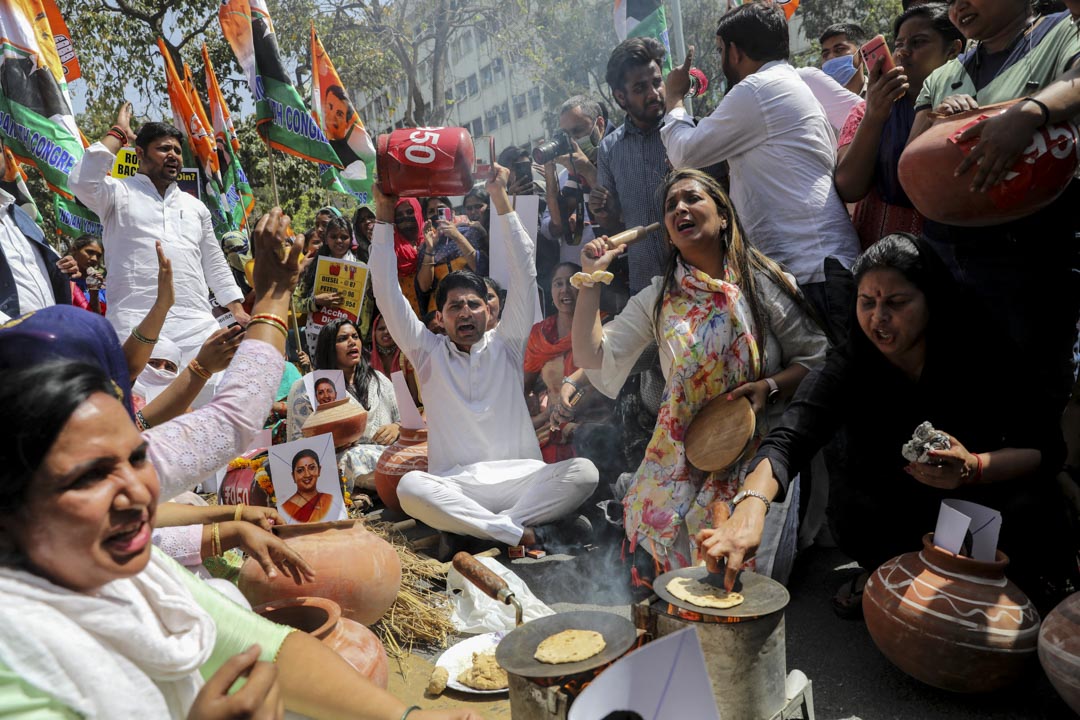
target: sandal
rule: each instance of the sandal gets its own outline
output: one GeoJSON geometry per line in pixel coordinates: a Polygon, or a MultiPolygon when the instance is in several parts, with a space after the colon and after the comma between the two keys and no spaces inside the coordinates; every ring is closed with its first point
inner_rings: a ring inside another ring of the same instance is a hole
{"type": "Polygon", "coordinates": [[[856,620],[862,618],[863,613],[862,606],[862,599],[866,583],[869,578],[869,572],[863,571],[853,576],[849,580],[842,584],[832,599],[833,610],[838,617],[849,620],[856,620]]]}

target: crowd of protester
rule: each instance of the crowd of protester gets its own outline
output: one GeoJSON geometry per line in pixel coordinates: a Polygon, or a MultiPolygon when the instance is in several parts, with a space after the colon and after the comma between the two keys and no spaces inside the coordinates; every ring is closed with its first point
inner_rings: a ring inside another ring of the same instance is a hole
{"type": "MultiPolygon", "coordinates": [[[[1033,130],[1080,115],[1080,4],[1005,0],[908,1],[890,26],[895,69],[862,58],[863,29],[841,17],[820,36],[821,68],[792,68],[785,14],[770,2],[748,2],[718,17],[716,43],[728,89],[712,114],[695,118],[684,105],[694,50],[665,77],[663,44],[631,37],[611,51],[605,79],[623,119],[588,94],[567,98],[557,112],[570,151],[535,166],[528,146],[504,148],[494,171],[461,199],[376,196],[349,219],[333,206],[321,208],[301,241],[288,238],[277,208],[247,233],[216,242],[196,203],[175,188],[181,134],[160,122],[132,131],[128,108],[72,172],[72,189],[103,218],[105,233],[75,240],[60,259],[10,194],[0,189],[0,311],[13,320],[0,328],[0,395],[12,461],[0,473],[4,513],[21,519],[5,529],[0,585],[20,600],[0,612],[0,628],[16,627],[42,585],[87,596],[116,580],[146,613],[161,611],[152,590],[159,587],[260,642],[261,654],[192,641],[200,660],[176,658],[167,685],[136,672],[128,690],[179,717],[215,701],[237,673],[276,657],[281,692],[267,701],[326,712],[350,709],[350,695],[331,708],[322,684],[356,682],[324,652],[212,600],[167,559],[139,546],[134,564],[114,560],[147,525],[167,553],[192,570],[222,545],[206,528],[221,520],[225,546],[242,548],[268,568],[303,580],[311,568],[265,529],[279,518],[273,509],[222,512],[163,502],[193,488],[243,449],[259,427],[275,428],[277,441],[294,440],[313,409],[301,376],[314,370],[343,370],[349,402],[368,411],[365,435],[336,455],[349,491],[377,502],[372,476],[379,457],[398,437],[405,399],[423,411],[429,428],[429,470],[404,476],[397,490],[403,511],[440,532],[440,560],[476,541],[559,551],[594,542],[623,543],[627,580],[636,584],[705,556],[725,559],[729,585],[744,566],[786,582],[799,549],[818,538],[833,541],[865,571],[837,590],[833,607],[844,617],[858,616],[866,575],[893,555],[917,548],[944,498],[972,499],[1003,513],[1000,547],[1011,557],[1010,575],[1044,611],[1080,586],[1080,437],[1062,431],[1077,426],[1076,344],[1080,305],[1080,233],[1074,179],[1051,205],[1018,220],[976,227],[950,226],[922,217],[899,182],[899,157],[935,118],[1019,98],[1007,111],[966,130],[975,146],[957,173],[976,167],[970,192],[988,192],[1025,148],[1033,130]],[[755,434],[744,456],[721,472],[693,467],[682,442],[697,413],[710,402],[742,399],[756,415],[755,434]],[[319,257],[368,262],[371,278],[360,315],[319,325],[316,314],[344,306],[341,294],[315,292],[319,257]],[[128,519],[108,523],[107,549],[80,571],[41,535],[50,529],[73,543],[82,502],[128,519]],[[924,463],[904,460],[900,448],[924,420],[950,435],[951,446],[924,463]],[[61,479],[80,456],[74,445],[96,436],[107,461],[90,481],[61,479]],[[138,147],[141,174],[125,182],[105,178],[113,153],[129,142],[138,147]],[[329,668],[320,684],[296,684],[296,668],[310,661],[329,668]],[[661,227],[628,246],[608,242],[615,232],[657,223],[661,227]],[[512,209],[514,195],[539,195],[540,216],[523,219],[512,209]],[[185,219],[194,219],[173,238],[157,238],[161,218],[185,219]],[[398,397],[388,376],[402,371],[410,397],[398,397]],[[714,524],[716,500],[729,502],[731,518],[714,524]],[[494,257],[505,258],[505,290],[494,278],[494,257]],[[234,322],[219,330],[213,316],[228,309],[234,322]]],[[[23,651],[0,653],[0,669],[24,678],[10,702],[121,713],[124,703],[95,692],[48,695],[23,651]]],[[[358,717],[403,717],[400,701],[376,693],[358,717]]],[[[32,644],[33,652],[60,653],[60,631],[32,644]]],[[[469,713],[408,712],[412,718],[469,718],[469,713]]],[[[119,650],[117,668],[139,663],[119,650]]]]}

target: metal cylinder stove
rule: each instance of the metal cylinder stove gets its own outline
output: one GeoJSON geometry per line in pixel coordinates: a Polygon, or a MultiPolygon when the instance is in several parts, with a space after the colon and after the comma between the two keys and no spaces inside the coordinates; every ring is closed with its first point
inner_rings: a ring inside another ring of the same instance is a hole
{"type": "Polygon", "coordinates": [[[657,577],[652,586],[656,595],[634,606],[634,623],[651,639],[665,636],[689,626],[696,628],[704,653],[707,669],[721,717],[727,720],[765,720],[788,717],[801,708],[803,718],[814,718],[810,684],[799,671],[792,673],[793,682],[787,677],[784,609],[791,599],[785,587],[768,577],[748,572],[741,573],[736,590],[744,596],[744,603],[728,609],[704,608],[674,597],[667,589],[667,584],[676,578],[687,577],[707,583],[722,584],[723,575],[711,574],[705,566],[678,569],[657,577]]]}

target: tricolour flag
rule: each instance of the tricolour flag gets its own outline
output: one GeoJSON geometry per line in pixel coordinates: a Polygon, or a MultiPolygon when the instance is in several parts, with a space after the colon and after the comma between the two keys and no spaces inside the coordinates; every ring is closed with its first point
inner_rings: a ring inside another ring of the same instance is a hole
{"type": "Polygon", "coordinates": [[[65,80],[69,82],[81,78],[81,68],[76,55],[71,34],[61,13],[54,0],[41,0],[50,26],[53,34],[54,43],[63,69],[65,80]]]}
{"type": "Polygon", "coordinates": [[[260,134],[271,147],[322,164],[340,168],[341,163],[322,130],[304,104],[298,92],[290,80],[281,61],[272,22],[263,0],[224,0],[219,10],[219,18],[224,35],[245,72],[256,103],[257,124],[260,134]]]}
{"type": "Polygon", "coordinates": [[[375,164],[375,148],[338,75],[318,36],[312,22],[311,29],[311,53],[313,64],[311,88],[312,92],[311,106],[313,115],[345,168],[339,174],[339,179],[345,190],[357,198],[360,203],[369,203],[375,164]]]}
{"type": "Polygon", "coordinates": [[[205,125],[200,113],[196,108],[191,95],[179,76],[171,54],[162,39],[158,38],[157,43],[165,64],[168,96],[173,110],[174,122],[184,135],[190,150],[206,177],[216,177],[218,163],[215,144],[211,137],[209,128],[205,125]]]}
{"type": "Polygon", "coordinates": [[[662,69],[665,74],[672,69],[671,51],[665,10],[660,0],[615,0],[614,9],[614,21],[616,33],[621,42],[629,37],[652,37],[660,41],[667,50],[662,69]]]}
{"type": "Polygon", "coordinates": [[[205,45],[202,50],[206,79],[210,124],[214,133],[221,172],[221,208],[223,213],[220,217],[214,215],[215,232],[219,238],[227,231],[243,229],[254,207],[254,194],[240,163],[238,155],[240,144],[205,45]]]}
{"type": "Polygon", "coordinates": [[[85,145],[74,119],[62,62],[55,43],[48,15],[41,0],[4,0],[0,5],[0,132],[6,145],[18,161],[38,168],[50,189],[59,195],[55,203],[61,232],[71,235],[82,234],[87,230],[66,223],[64,218],[78,216],[85,221],[76,225],[101,229],[96,217],[77,203],[68,185],[68,176],[75,163],[82,157],[85,145]]]}

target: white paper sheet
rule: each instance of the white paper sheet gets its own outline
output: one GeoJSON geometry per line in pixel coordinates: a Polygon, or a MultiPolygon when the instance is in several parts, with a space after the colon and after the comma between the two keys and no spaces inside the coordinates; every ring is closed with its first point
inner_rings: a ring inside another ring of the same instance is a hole
{"type": "Polygon", "coordinates": [[[967,533],[972,535],[972,558],[982,562],[993,562],[996,558],[997,546],[1001,528],[1002,518],[998,511],[969,501],[951,499],[942,501],[934,537],[935,545],[951,552],[958,553],[967,533]]]}
{"type": "Polygon", "coordinates": [[[633,710],[647,720],[670,720],[675,718],[701,720],[720,720],[720,714],[716,705],[701,646],[695,627],[688,628],[653,641],[620,659],[593,681],[571,706],[567,720],[601,720],[611,712],[633,710]]]}
{"type": "Polygon", "coordinates": [[[426,423],[420,414],[413,400],[406,381],[402,371],[395,371],[390,374],[399,410],[401,427],[409,429],[420,429],[426,427],[426,423]]]}

